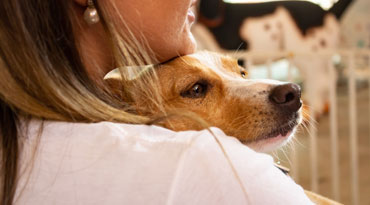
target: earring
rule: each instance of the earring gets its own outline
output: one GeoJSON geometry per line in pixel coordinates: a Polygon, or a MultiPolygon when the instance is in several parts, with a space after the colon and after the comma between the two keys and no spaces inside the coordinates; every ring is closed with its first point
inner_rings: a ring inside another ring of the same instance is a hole
{"type": "Polygon", "coordinates": [[[92,25],[97,23],[100,20],[99,15],[94,5],[94,4],[93,0],[87,0],[87,6],[88,6],[84,13],[84,19],[87,23],[88,25],[92,25]]]}

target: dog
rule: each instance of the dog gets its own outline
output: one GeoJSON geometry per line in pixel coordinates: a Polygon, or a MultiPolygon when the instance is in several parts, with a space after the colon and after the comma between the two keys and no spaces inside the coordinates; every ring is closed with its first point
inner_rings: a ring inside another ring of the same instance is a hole
{"type": "MultiPolygon", "coordinates": [[[[262,27],[267,35],[271,35],[272,38],[267,38],[268,42],[278,43],[279,37],[284,31],[284,35],[294,32],[297,35],[310,38],[315,38],[311,31],[327,27],[324,20],[330,15],[336,22],[340,19],[353,0],[339,0],[334,3],[330,9],[326,10],[315,4],[307,1],[296,1],[288,0],[259,2],[231,3],[220,0],[201,0],[198,7],[198,21],[209,29],[217,40],[221,48],[228,50],[233,50],[242,49],[253,50],[253,46],[255,39],[249,38],[243,33],[256,33],[261,36],[261,32],[254,32],[255,26],[250,30],[244,25],[255,20],[260,21],[266,17],[275,14],[279,9],[285,11],[289,17],[288,21],[280,21],[280,19],[272,19],[277,22],[276,33],[274,30],[275,23],[271,25],[269,21],[265,21],[262,27]],[[294,30],[285,29],[283,24],[289,24],[288,27],[294,27],[294,30]]],[[[269,43],[264,49],[270,49],[269,43]]],[[[322,41],[318,37],[317,41],[322,41]]]]}
{"type": "MultiPolygon", "coordinates": [[[[125,68],[112,71],[105,76],[105,80],[115,93],[119,95],[125,102],[131,105],[138,114],[153,116],[161,112],[154,101],[149,101],[144,93],[152,87],[143,88],[136,86],[137,82],[155,74],[158,80],[157,85],[162,99],[163,109],[168,112],[175,109],[194,113],[207,122],[209,126],[214,126],[223,130],[227,135],[235,137],[245,144],[257,151],[265,152],[273,150],[289,141],[302,120],[301,111],[302,104],[300,87],[296,84],[267,80],[251,80],[247,78],[247,71],[238,65],[237,60],[220,54],[205,52],[200,52],[190,55],[179,57],[162,64],[145,68],[138,74],[129,76],[125,79],[121,78],[121,72],[126,72],[133,68],[125,68]],[[124,79],[125,88],[121,87],[124,79]]],[[[162,126],[175,130],[189,130],[200,129],[199,124],[187,118],[169,118],[162,126]]]]}
{"type": "MultiPolygon", "coordinates": [[[[238,65],[237,60],[220,54],[208,52],[199,52],[194,54],[176,58],[159,65],[152,65],[141,67],[127,67],[113,70],[106,75],[104,79],[107,84],[114,93],[131,106],[136,113],[141,115],[154,116],[163,111],[157,105],[156,100],[152,101],[147,99],[148,93],[151,93],[152,86],[158,86],[165,112],[171,112],[171,110],[189,111],[206,120],[209,126],[216,126],[223,130],[227,135],[236,137],[240,141],[256,151],[263,152],[272,151],[288,142],[293,136],[302,119],[301,111],[302,107],[300,87],[296,84],[267,80],[251,80],[247,78],[247,71],[238,65]],[[148,86],[142,87],[140,81],[149,82],[148,86]],[[148,79],[156,79],[152,85],[148,79]]],[[[195,130],[205,128],[198,125],[196,120],[183,117],[179,118],[168,118],[161,126],[174,130],[195,130]]],[[[328,205],[340,205],[339,203],[309,191],[304,192],[314,204],[328,205]]],[[[286,174],[286,168],[276,166],[286,174]]]]}

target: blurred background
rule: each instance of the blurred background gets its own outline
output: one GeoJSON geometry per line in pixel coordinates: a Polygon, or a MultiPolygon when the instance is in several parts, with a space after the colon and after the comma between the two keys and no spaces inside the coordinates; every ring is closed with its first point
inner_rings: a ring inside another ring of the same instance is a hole
{"type": "Polygon", "coordinates": [[[370,204],[370,91],[369,87],[370,75],[370,0],[293,0],[289,1],[269,0],[200,0],[196,9],[198,21],[193,27],[193,32],[198,44],[198,50],[207,50],[220,52],[236,57],[242,66],[246,67],[250,78],[268,78],[294,82],[301,85],[303,93],[305,123],[301,127],[292,143],[273,153],[276,163],[290,168],[290,175],[305,188],[345,204],[370,204]]]}

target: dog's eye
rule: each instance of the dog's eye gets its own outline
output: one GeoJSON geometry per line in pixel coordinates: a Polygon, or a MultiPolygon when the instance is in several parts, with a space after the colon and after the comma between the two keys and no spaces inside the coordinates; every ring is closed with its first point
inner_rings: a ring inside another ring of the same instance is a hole
{"type": "Polygon", "coordinates": [[[204,82],[197,82],[197,83],[193,85],[190,89],[186,91],[181,93],[181,96],[191,98],[197,98],[204,97],[208,89],[208,84],[204,82]]]}

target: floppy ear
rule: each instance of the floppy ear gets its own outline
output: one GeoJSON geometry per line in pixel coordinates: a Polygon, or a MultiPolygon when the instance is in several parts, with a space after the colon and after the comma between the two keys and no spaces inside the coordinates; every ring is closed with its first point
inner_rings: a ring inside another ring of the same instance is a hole
{"type": "Polygon", "coordinates": [[[150,72],[153,71],[153,65],[147,65],[145,66],[128,66],[120,68],[116,68],[105,75],[104,80],[105,82],[111,90],[113,94],[120,98],[125,102],[132,105],[142,105],[146,100],[142,99],[143,91],[151,88],[144,88],[140,85],[142,81],[149,77],[154,73],[150,72]]]}
{"type": "Polygon", "coordinates": [[[129,90],[132,90],[134,87],[130,81],[124,81],[120,72],[118,68],[111,71],[107,74],[105,75],[104,80],[104,81],[111,90],[113,94],[114,94],[120,98],[124,101],[130,104],[133,104],[134,102],[133,96],[131,95],[129,90]]]}

